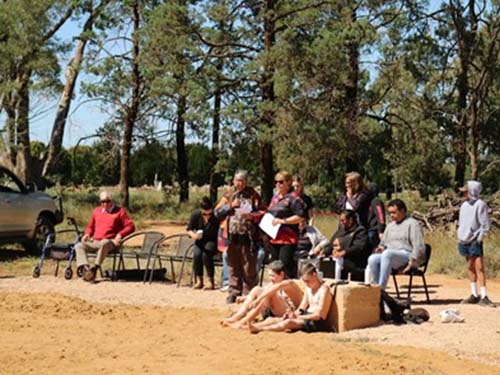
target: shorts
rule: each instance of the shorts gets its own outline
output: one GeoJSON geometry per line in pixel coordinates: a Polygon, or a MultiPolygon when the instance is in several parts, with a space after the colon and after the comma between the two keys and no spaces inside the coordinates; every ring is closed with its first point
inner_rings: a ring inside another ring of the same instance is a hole
{"type": "Polygon", "coordinates": [[[459,254],[465,257],[482,257],[483,255],[483,245],[482,241],[481,243],[474,241],[469,244],[466,244],[460,243],[458,245],[459,254]]]}
{"type": "Polygon", "coordinates": [[[262,319],[265,320],[265,319],[275,317],[275,316],[271,308],[269,307],[267,307],[262,313],[262,319]]]}
{"type": "Polygon", "coordinates": [[[299,330],[309,333],[320,332],[328,332],[332,331],[332,328],[328,325],[326,320],[322,319],[318,320],[306,320],[305,319],[303,327],[299,330]]]}

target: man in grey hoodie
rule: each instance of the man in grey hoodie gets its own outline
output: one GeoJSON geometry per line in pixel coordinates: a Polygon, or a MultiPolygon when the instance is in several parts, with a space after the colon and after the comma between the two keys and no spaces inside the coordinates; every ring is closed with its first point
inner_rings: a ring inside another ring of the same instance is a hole
{"type": "Polygon", "coordinates": [[[466,200],[461,206],[459,215],[458,232],[457,230],[458,242],[458,249],[461,255],[465,257],[467,262],[468,272],[471,283],[471,295],[462,301],[462,303],[478,303],[483,306],[496,307],[496,305],[488,299],[486,289],[486,281],[483,258],[483,240],[490,227],[487,204],[479,198],[482,187],[481,183],[477,181],[472,180],[467,182],[466,186],[460,189],[463,193],[466,200]],[[481,297],[479,297],[477,286],[479,283],[481,297]]]}

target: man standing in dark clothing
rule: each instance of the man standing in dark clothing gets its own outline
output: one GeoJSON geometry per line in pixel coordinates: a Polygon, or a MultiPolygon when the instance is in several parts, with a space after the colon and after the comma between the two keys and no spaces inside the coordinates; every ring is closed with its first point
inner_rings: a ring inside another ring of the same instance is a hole
{"type": "Polygon", "coordinates": [[[386,226],[385,211],[384,204],[377,194],[379,194],[377,186],[375,183],[370,183],[367,185],[371,200],[368,215],[368,240],[370,251],[377,247],[381,239],[386,226]]]}
{"type": "Polygon", "coordinates": [[[227,191],[217,205],[215,211],[215,215],[221,220],[227,217],[228,223],[229,244],[227,252],[228,256],[229,286],[230,295],[226,298],[228,303],[232,303],[236,302],[237,297],[243,294],[247,294],[258,282],[258,275],[256,267],[257,257],[257,246],[254,234],[258,230],[257,223],[261,216],[260,210],[261,206],[261,199],[258,193],[251,187],[247,185],[248,175],[246,171],[241,170],[236,172],[234,179],[234,186],[227,191]]]}
{"type": "Polygon", "coordinates": [[[337,258],[343,258],[344,262],[342,276],[345,279],[350,272],[352,280],[363,281],[364,277],[364,270],[367,264],[367,260],[370,254],[370,251],[367,245],[368,241],[367,233],[365,228],[357,223],[355,211],[350,210],[346,210],[341,213],[340,220],[340,227],[333,236],[330,242],[329,250],[325,251],[325,255],[331,255],[337,258]]]}

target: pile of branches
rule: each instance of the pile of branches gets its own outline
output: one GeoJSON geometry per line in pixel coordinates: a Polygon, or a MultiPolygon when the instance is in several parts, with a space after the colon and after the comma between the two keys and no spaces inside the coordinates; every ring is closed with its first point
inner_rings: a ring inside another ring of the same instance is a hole
{"type": "MultiPolygon", "coordinates": [[[[429,209],[427,213],[422,213],[418,211],[413,211],[413,217],[421,222],[428,230],[432,231],[445,228],[455,227],[457,226],[460,208],[465,199],[454,193],[447,192],[440,196],[436,204],[429,209]]],[[[500,229],[500,192],[495,193],[497,194],[484,199],[489,208],[489,216],[492,229],[493,228],[500,229]]]]}

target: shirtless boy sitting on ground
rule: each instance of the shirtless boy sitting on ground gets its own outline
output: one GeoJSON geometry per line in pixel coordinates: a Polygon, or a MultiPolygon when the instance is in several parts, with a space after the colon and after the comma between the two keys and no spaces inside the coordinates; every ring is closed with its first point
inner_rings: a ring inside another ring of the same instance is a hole
{"type": "Polygon", "coordinates": [[[278,332],[292,330],[301,330],[307,332],[326,332],[331,331],[331,327],[327,323],[327,318],[332,300],[332,295],[328,286],[322,281],[318,277],[316,268],[310,263],[306,263],[302,269],[302,279],[306,286],[305,293],[298,309],[286,314],[281,318],[271,318],[267,319],[262,322],[253,324],[250,320],[247,324],[251,333],[257,333],[261,331],[274,331],[278,332]]]}
{"type": "Polygon", "coordinates": [[[271,283],[265,287],[254,287],[246,297],[241,301],[242,305],[238,311],[232,316],[220,322],[224,326],[230,326],[234,328],[245,328],[247,322],[252,322],[261,314],[264,319],[268,317],[281,317],[288,312],[294,309],[301,302],[303,294],[302,290],[295,280],[285,280],[284,265],[279,259],[270,263],[268,267],[269,269],[268,273],[271,283]]]}

